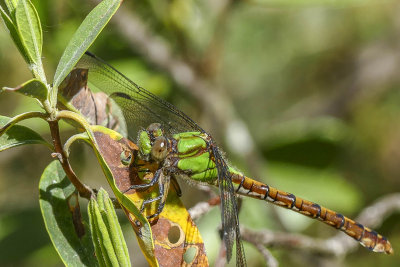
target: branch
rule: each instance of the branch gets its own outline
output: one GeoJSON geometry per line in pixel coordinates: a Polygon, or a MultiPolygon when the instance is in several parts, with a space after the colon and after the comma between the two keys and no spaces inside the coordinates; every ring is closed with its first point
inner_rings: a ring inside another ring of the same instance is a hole
{"type": "Polygon", "coordinates": [[[252,244],[258,248],[259,246],[268,247],[280,247],[288,249],[293,249],[306,250],[309,252],[332,255],[332,250],[323,245],[325,241],[318,239],[312,238],[304,235],[270,231],[271,230],[263,230],[257,231],[251,230],[241,225],[241,233],[243,240],[248,242],[252,244]]]}
{"type": "MultiPolygon", "coordinates": [[[[245,227],[241,227],[241,232],[243,240],[253,244],[258,248],[260,245],[268,247],[279,247],[291,249],[303,250],[315,254],[322,254],[327,256],[342,257],[349,253],[359,246],[358,242],[355,241],[347,236],[343,233],[339,233],[333,237],[325,240],[321,239],[313,238],[304,235],[278,232],[275,232],[267,230],[257,231],[251,230],[245,227]]],[[[391,214],[400,211],[400,193],[396,193],[384,197],[362,211],[360,215],[357,219],[359,222],[374,228],[382,224],[385,218],[391,214]]]]}
{"type": "Polygon", "coordinates": [[[257,249],[263,255],[265,260],[267,264],[267,266],[272,267],[278,267],[279,265],[278,261],[276,259],[267,248],[260,244],[256,244],[258,245],[255,245],[257,249]]]}
{"type": "Polygon", "coordinates": [[[57,119],[53,121],[49,120],[48,123],[49,123],[52,139],[54,145],[55,153],[52,154],[53,157],[57,157],[62,166],[64,171],[71,182],[75,187],[78,191],[80,196],[89,199],[94,193],[91,188],[90,188],[84,184],[78,179],[71,166],[62,145],[59,132],[59,127],[57,119]]]}
{"type": "MultiPolygon", "coordinates": [[[[362,210],[360,214],[355,220],[371,228],[375,228],[381,225],[385,219],[392,214],[400,211],[400,193],[394,193],[385,196],[379,199],[374,203],[362,210]]],[[[358,246],[358,242],[353,242],[353,240],[342,233],[338,233],[337,235],[331,238],[326,241],[326,245],[334,248],[337,252],[341,252],[338,256],[342,254],[347,254],[350,250],[354,250],[358,246]]]]}
{"type": "Polygon", "coordinates": [[[195,220],[202,217],[203,215],[208,213],[213,207],[220,204],[220,198],[221,197],[217,196],[207,201],[209,202],[200,202],[188,210],[189,213],[192,219],[195,220]]]}
{"type": "MultiPolygon", "coordinates": [[[[306,235],[272,231],[268,230],[261,230],[255,231],[241,225],[241,235],[243,240],[254,245],[263,256],[268,266],[273,267],[278,266],[278,262],[266,247],[277,247],[287,249],[293,249],[306,252],[312,254],[318,254],[326,257],[343,258],[359,246],[358,242],[344,234],[340,232],[331,238],[327,239],[312,238],[306,235]]],[[[387,217],[396,212],[400,212],[400,193],[395,193],[383,197],[364,209],[356,219],[359,222],[373,228],[380,226],[387,217]]],[[[207,202],[201,202],[188,210],[193,220],[200,218],[211,210],[214,206],[220,203],[214,199],[207,202]]],[[[218,264],[224,264],[224,257],[220,256],[218,264]]],[[[223,248],[219,253],[223,255],[223,248]]]]}

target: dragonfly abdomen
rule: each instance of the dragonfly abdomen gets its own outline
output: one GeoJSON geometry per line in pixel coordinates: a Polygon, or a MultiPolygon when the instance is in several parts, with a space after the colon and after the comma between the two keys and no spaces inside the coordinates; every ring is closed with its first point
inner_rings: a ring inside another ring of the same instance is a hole
{"type": "Polygon", "coordinates": [[[320,220],[321,221],[346,233],[346,234],[360,242],[363,246],[375,252],[384,252],[388,254],[392,254],[393,250],[390,243],[385,237],[370,229],[340,214],[310,201],[301,198],[294,195],[269,186],[237,173],[231,173],[232,180],[237,194],[248,196],[267,201],[276,205],[290,209],[309,217],[320,220]]]}

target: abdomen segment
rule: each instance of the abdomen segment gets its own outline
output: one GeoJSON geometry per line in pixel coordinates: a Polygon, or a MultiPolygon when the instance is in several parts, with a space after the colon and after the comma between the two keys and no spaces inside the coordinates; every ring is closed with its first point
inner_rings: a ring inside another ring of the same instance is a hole
{"type": "Polygon", "coordinates": [[[360,242],[361,245],[375,252],[383,252],[391,255],[393,251],[391,244],[385,237],[370,229],[342,215],[310,201],[301,198],[294,195],[277,189],[244,176],[236,173],[231,173],[232,180],[237,194],[248,196],[267,201],[276,205],[290,209],[307,216],[321,221],[342,231],[351,237],[360,242]]]}

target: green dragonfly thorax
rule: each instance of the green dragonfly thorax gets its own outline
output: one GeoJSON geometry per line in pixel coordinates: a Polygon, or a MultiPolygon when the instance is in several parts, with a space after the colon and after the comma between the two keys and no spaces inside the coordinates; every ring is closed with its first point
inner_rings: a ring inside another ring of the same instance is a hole
{"type": "Polygon", "coordinates": [[[188,178],[194,181],[214,184],[218,177],[218,171],[212,157],[208,146],[210,139],[208,134],[197,132],[185,132],[174,135],[171,149],[172,153],[169,162],[188,177],[183,176],[182,178],[188,178]]]}
{"type": "MultiPolygon", "coordinates": [[[[175,148],[171,151],[175,151],[176,165],[180,170],[191,172],[188,178],[197,181],[217,185],[218,171],[213,157],[211,156],[209,146],[211,137],[205,133],[195,132],[183,132],[173,136],[175,148]]],[[[244,175],[232,167],[228,166],[229,173],[233,174],[244,175]]]]}
{"type": "Polygon", "coordinates": [[[161,163],[170,174],[182,179],[211,184],[216,184],[218,177],[218,172],[211,152],[210,154],[209,145],[211,137],[205,133],[197,132],[186,132],[175,134],[170,138],[166,138],[160,130],[153,124],[146,129],[140,132],[138,142],[143,159],[156,161],[161,163]],[[164,139],[167,143],[166,146],[162,143],[164,139]],[[164,147],[159,147],[161,143],[164,147]]]}

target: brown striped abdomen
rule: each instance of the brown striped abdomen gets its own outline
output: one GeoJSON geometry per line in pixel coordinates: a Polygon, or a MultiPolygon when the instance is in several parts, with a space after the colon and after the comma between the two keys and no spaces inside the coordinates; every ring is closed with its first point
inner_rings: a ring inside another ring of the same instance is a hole
{"type": "Polygon", "coordinates": [[[391,244],[385,237],[370,229],[342,215],[310,201],[297,197],[294,195],[277,189],[236,173],[231,173],[232,180],[237,194],[248,196],[270,202],[276,205],[290,209],[307,216],[321,221],[346,233],[346,234],[360,242],[363,246],[375,252],[384,252],[391,255],[393,251],[391,244]]]}

